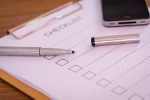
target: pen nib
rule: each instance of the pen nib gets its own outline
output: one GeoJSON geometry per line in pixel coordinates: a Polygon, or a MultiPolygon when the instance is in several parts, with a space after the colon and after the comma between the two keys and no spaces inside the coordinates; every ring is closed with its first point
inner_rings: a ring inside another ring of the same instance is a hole
{"type": "Polygon", "coordinates": [[[74,54],[76,52],[72,50],[67,50],[66,53],[69,54],[74,54]]]}
{"type": "Polygon", "coordinates": [[[72,51],[72,54],[76,53],[74,52],[76,51],[72,51]]]}

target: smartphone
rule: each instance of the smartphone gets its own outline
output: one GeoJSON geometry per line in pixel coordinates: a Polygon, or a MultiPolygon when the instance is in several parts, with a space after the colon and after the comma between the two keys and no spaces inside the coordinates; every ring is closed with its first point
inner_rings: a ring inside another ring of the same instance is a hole
{"type": "Polygon", "coordinates": [[[140,25],[149,24],[149,13],[145,0],[101,0],[102,7],[103,21],[104,26],[118,26],[135,25],[140,25]]]}

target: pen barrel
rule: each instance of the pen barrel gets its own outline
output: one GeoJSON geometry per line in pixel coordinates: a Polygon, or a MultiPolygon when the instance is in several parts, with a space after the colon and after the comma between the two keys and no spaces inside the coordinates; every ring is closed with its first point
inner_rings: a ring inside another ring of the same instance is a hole
{"type": "Polygon", "coordinates": [[[91,42],[92,46],[100,46],[109,45],[122,44],[135,43],[140,42],[140,35],[138,34],[128,34],[124,35],[119,35],[109,36],[95,37],[91,38],[91,42]]]}
{"type": "Polygon", "coordinates": [[[72,52],[73,51],[64,49],[50,48],[40,48],[40,55],[43,56],[52,56],[61,55],[68,54],[72,54],[72,52]]]}
{"type": "Polygon", "coordinates": [[[3,46],[5,47],[0,47],[0,55],[3,56],[39,56],[39,47],[28,47],[30,48],[22,47],[9,47],[3,46]]]}
{"type": "Polygon", "coordinates": [[[1,46],[0,49],[0,56],[50,56],[54,55],[52,56],[57,55],[71,54],[75,51],[63,49],[51,48],[47,48],[33,47],[13,47],[1,46]]]}

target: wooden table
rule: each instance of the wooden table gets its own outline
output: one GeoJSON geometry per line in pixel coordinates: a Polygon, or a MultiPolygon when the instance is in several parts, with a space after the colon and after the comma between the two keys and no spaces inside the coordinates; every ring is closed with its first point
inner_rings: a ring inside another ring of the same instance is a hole
{"type": "MultiPolygon", "coordinates": [[[[0,0],[0,37],[6,35],[6,30],[7,30],[20,24],[41,14],[46,12],[60,5],[69,1],[70,0],[0,0]]],[[[0,100],[31,100],[33,99],[29,97],[20,91],[10,85],[2,80],[1,78],[0,81],[0,100]]],[[[150,6],[150,0],[147,0],[148,6],[150,6]]]]}

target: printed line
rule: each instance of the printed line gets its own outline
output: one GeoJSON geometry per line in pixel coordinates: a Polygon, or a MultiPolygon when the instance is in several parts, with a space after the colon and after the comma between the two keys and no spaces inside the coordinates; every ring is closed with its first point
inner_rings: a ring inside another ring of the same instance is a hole
{"type": "Polygon", "coordinates": [[[101,59],[115,50],[121,47],[123,45],[120,45],[116,46],[112,49],[102,55],[89,63],[83,67],[88,67],[88,66],[93,64],[101,59]]]}
{"type": "Polygon", "coordinates": [[[103,73],[114,66],[115,65],[119,64],[120,62],[132,54],[144,47],[150,43],[150,41],[148,41],[148,42],[144,44],[135,50],[134,50],[126,55],[126,56],[123,57],[117,61],[106,68],[97,74],[102,74],[103,73]]]}
{"type": "Polygon", "coordinates": [[[53,47],[67,40],[68,39],[69,39],[74,36],[82,32],[83,31],[84,31],[88,28],[96,24],[96,25],[100,23],[99,20],[91,24],[86,27],[85,27],[82,29],[76,32],[65,38],[64,39],[57,42],[50,47],[53,47]]]}
{"type": "MultiPolygon", "coordinates": [[[[109,54],[114,51],[113,49],[107,52],[103,55],[97,58],[93,61],[83,67],[86,67],[96,62],[101,59],[108,54],[109,54]]],[[[120,31],[120,32],[116,32],[119,33],[123,31],[126,29],[126,30],[129,30],[125,28],[125,29],[120,31]]],[[[118,46],[120,46],[124,45],[122,44],[120,45],[118,46]]],[[[101,33],[103,31],[102,29],[101,33]]],[[[117,49],[117,48],[116,47],[116,49],[117,49]]],[[[92,50],[93,50],[93,49],[92,48],[92,50]]]]}
{"type": "Polygon", "coordinates": [[[91,36],[94,36],[92,35],[97,34],[97,32],[101,32],[105,30],[105,28],[103,28],[99,31],[98,29],[98,31],[92,34],[86,38],[82,40],[73,46],[68,49],[72,49],[83,43],[91,38],[91,36]]]}
{"type": "Polygon", "coordinates": [[[94,49],[96,48],[90,48],[90,49],[77,56],[71,59],[70,61],[73,61],[77,59],[86,54],[90,52],[94,49]]]}
{"type": "Polygon", "coordinates": [[[130,89],[134,87],[138,84],[143,81],[150,76],[150,73],[147,74],[143,77],[130,86],[128,88],[130,89]]]}
{"type": "Polygon", "coordinates": [[[137,64],[126,71],[116,78],[111,81],[115,81],[119,79],[123,76],[125,75],[135,68],[139,67],[141,65],[145,62],[149,60],[150,58],[150,56],[147,57],[143,60],[137,64]]]}
{"type": "MultiPolygon", "coordinates": [[[[81,41],[77,44],[70,48],[68,49],[73,49],[74,48],[82,43],[83,43],[88,40],[90,40],[91,36],[98,33],[102,32],[106,29],[105,28],[101,28],[103,29],[99,30],[93,34],[92,34],[88,37],[85,39],[81,41]]],[[[77,59],[86,54],[90,52],[94,49],[96,48],[91,47],[91,48],[87,50],[79,55],[76,56],[69,61],[73,61],[77,59]]]]}
{"type": "MultiPolygon", "coordinates": [[[[68,39],[69,39],[74,36],[82,32],[82,31],[86,31],[84,30],[86,29],[96,24],[96,25],[100,23],[99,21],[100,20],[96,21],[93,23],[82,29],[76,32],[65,38],[64,39],[57,42],[50,46],[53,47],[67,40],[68,39]]],[[[48,58],[44,57],[42,58],[46,59],[48,58]]],[[[55,58],[57,57],[56,55],[55,58]]]]}

